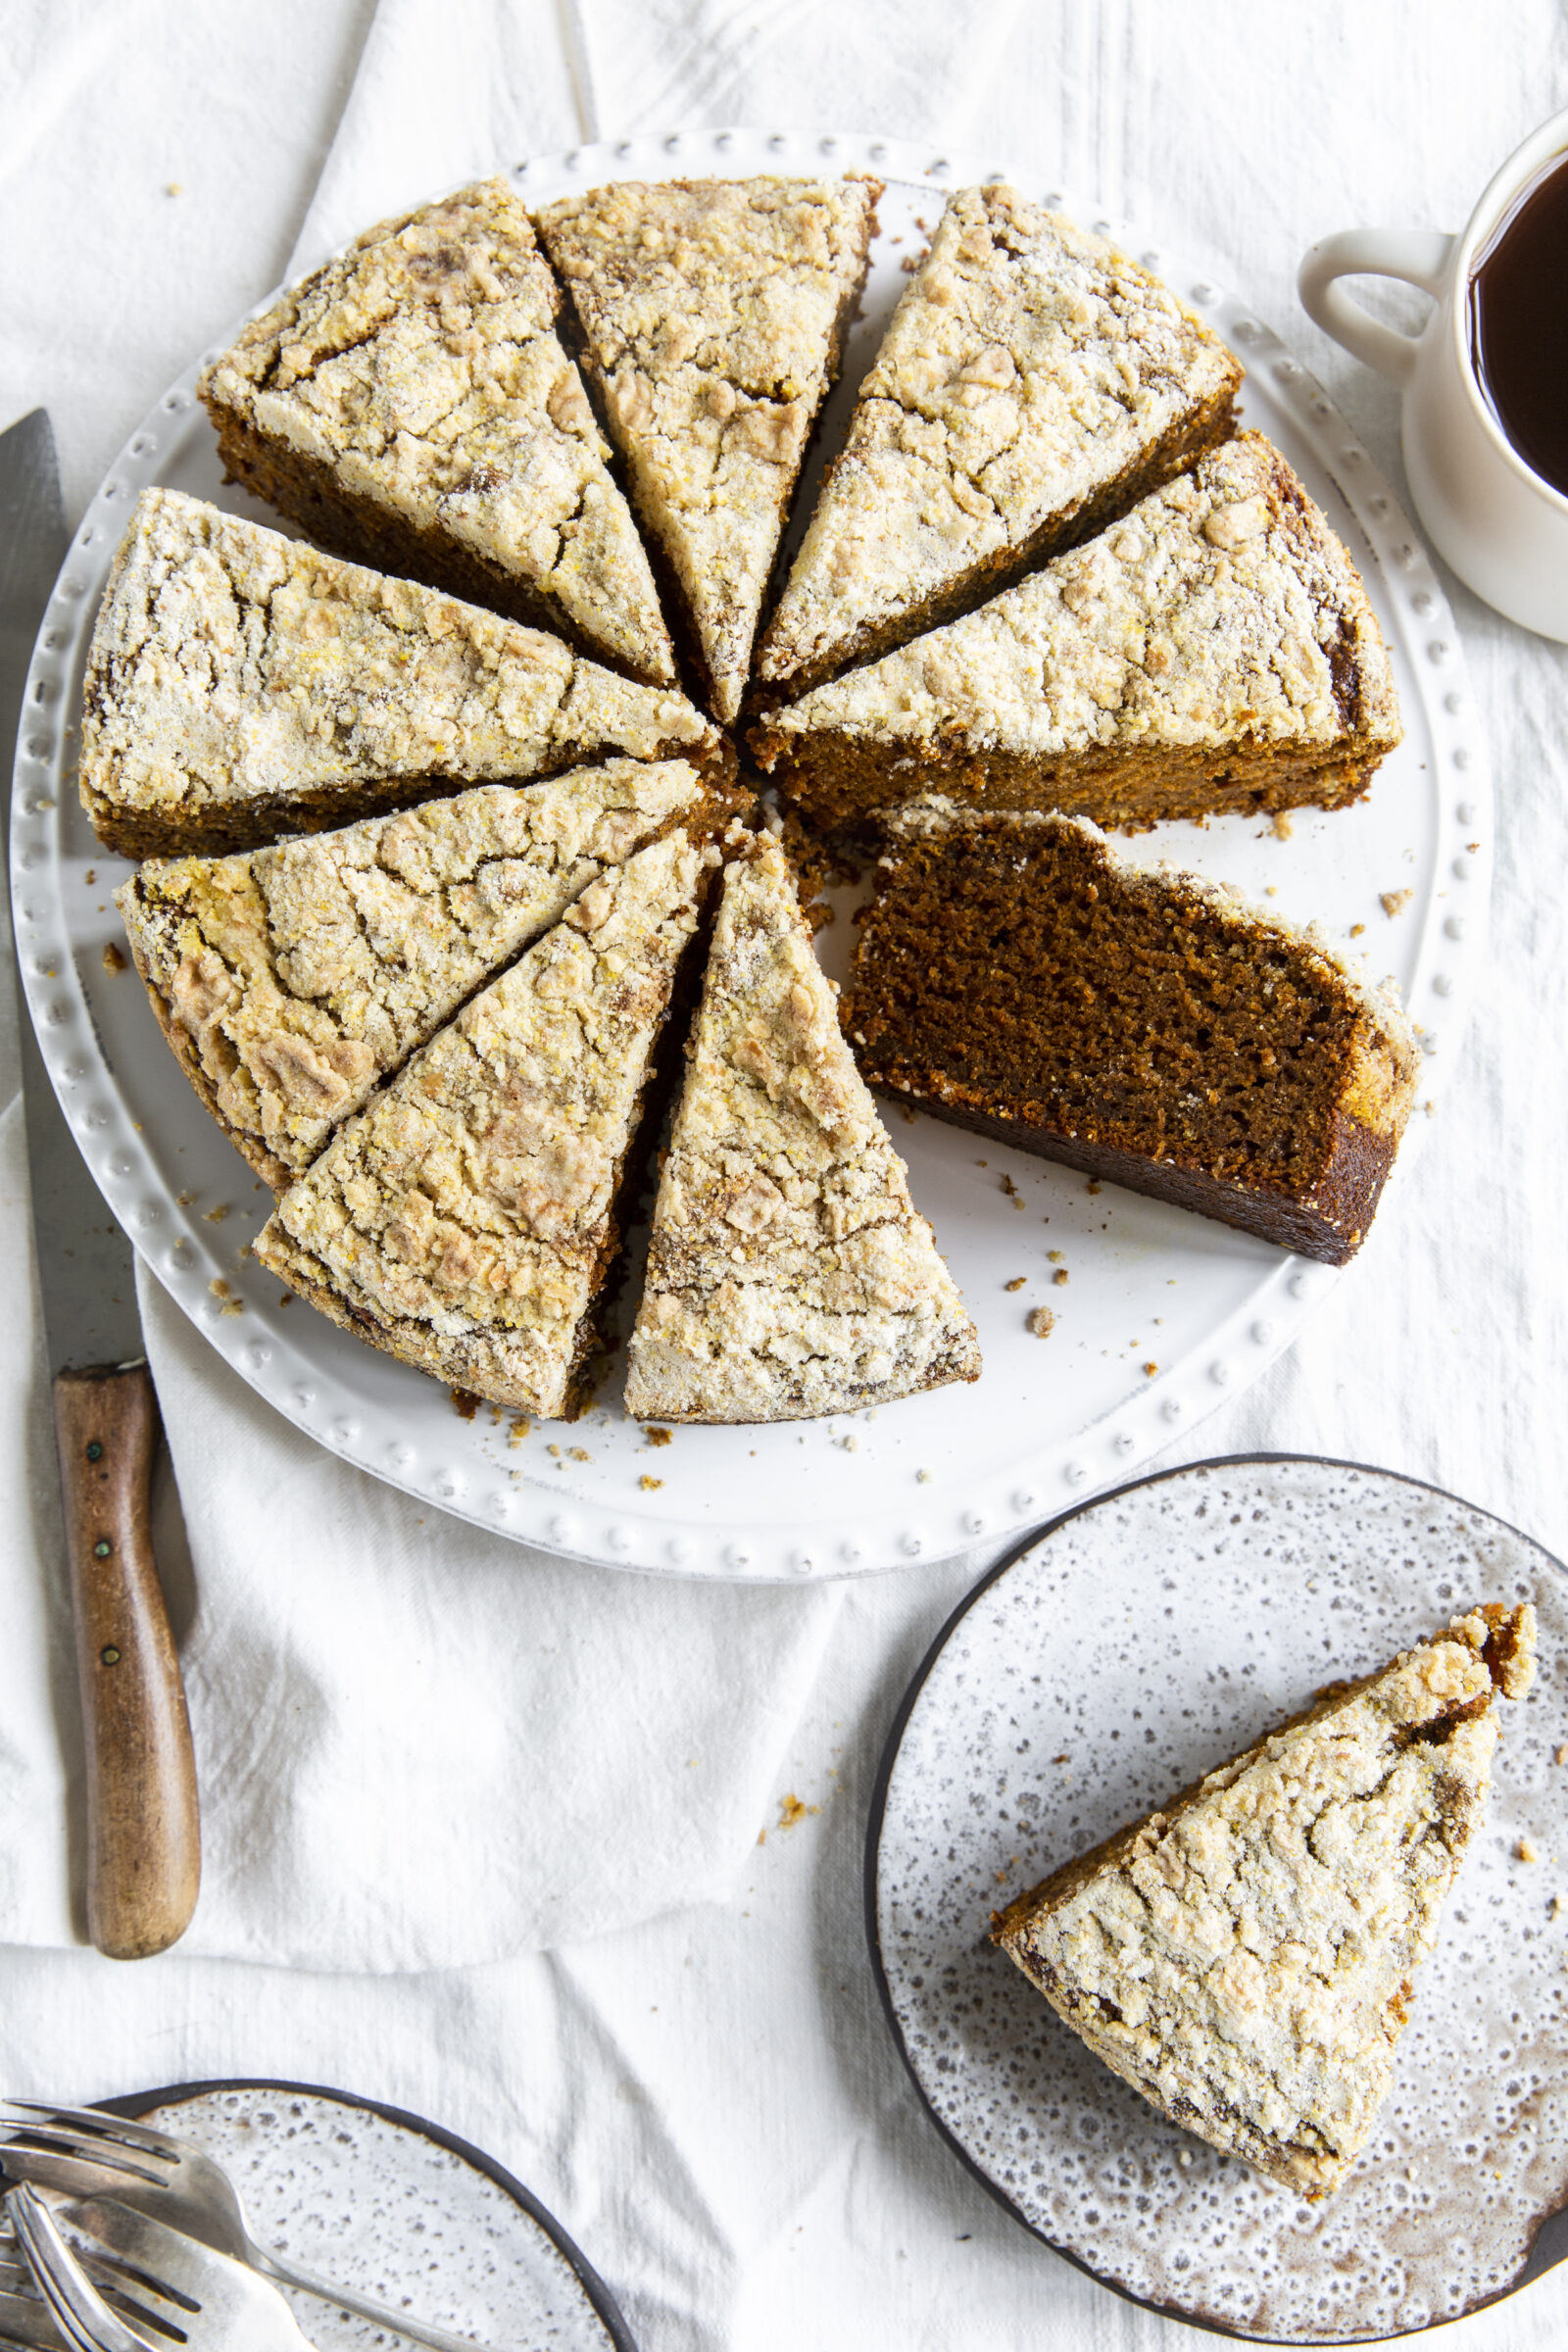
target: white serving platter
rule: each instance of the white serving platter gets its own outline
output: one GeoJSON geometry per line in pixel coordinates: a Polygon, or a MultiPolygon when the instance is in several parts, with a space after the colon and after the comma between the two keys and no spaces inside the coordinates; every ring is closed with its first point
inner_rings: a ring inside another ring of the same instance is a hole
{"type": "Polygon", "coordinates": [[[1568,2256],[1568,1917],[1556,1900],[1568,1844],[1568,1771],[1552,1760],[1568,1740],[1568,1574],[1529,1538],[1448,1494],[1390,1473],[1320,1459],[1268,1456],[1199,1464],[1119,1490],[1063,1518],[979,1583],[939,1635],[902,1705],[879,1773],[867,1838],[867,1921],[874,1963],[899,2048],[937,2126],[983,2183],[1032,2231],[1104,2283],[1167,2316],[1263,2342],[1341,2344],[1415,2333],[1508,2295],[1568,2256]],[[1540,1623],[1536,1687],[1522,1703],[1504,1703],[1489,1806],[1443,1914],[1436,1949],[1420,1966],[1391,2090],[1363,2152],[1334,2195],[1313,2206],[1173,2125],[1097,2058],[986,1935],[990,1913],[1266,1735],[1331,1679],[1368,1673],[1476,1601],[1534,1602],[1540,1623]]]}
{"type": "MultiPolygon", "coordinates": [[[[134,498],[151,483],[173,485],[275,524],[277,518],[221,479],[215,438],[193,392],[200,359],[165,394],[116,462],[81,521],[45,616],[32,664],[18,756],[10,863],[20,963],[47,1067],[97,1182],[151,1268],[224,1358],[277,1410],[339,1456],[445,1509],[548,1550],[651,1572],[751,1580],[835,1577],[943,1556],[1023,1527],[1132,1469],[1263,1371],[1337,1281],[1355,1280],[1227,1229],[917,1115],[891,1111],[892,1133],[978,1326],[986,1364],[982,1380],[838,1421],[754,1429],[680,1429],[658,1449],[620,1411],[617,1368],[584,1421],[521,1430],[485,1410],[465,1421],[438,1385],[361,1345],[280,1292],[244,1253],[269,1205],[262,1187],[203,1112],[167,1051],[133,972],[105,966],[122,934],[110,894],[129,868],[98,848],[77,801],[74,773],[82,668],[102,585],[134,498]],[[1041,1303],[1056,1314],[1050,1339],[1033,1337],[1025,1319],[1041,1303]]],[[[1491,858],[1490,787],[1484,742],[1451,616],[1416,535],[1342,417],[1276,334],[1200,270],[1063,190],[1033,183],[1031,193],[1118,238],[1207,318],[1248,366],[1242,416],[1276,440],[1356,557],[1391,649],[1406,737],[1355,809],[1295,814],[1286,837],[1258,818],[1161,826],[1129,845],[1141,862],[1176,858],[1369,956],[1370,976],[1397,978],[1429,1056],[1419,1104],[1380,1216],[1393,1220],[1461,1034],[1481,958],[1491,858]]],[[[512,178],[530,204],[615,178],[870,172],[886,181],[863,314],[828,413],[818,461],[836,445],[858,384],[949,187],[1007,175],[990,159],[955,159],[870,137],[735,130],[603,145],[515,166],[512,178]]],[[[822,960],[841,977],[850,925],[822,934],[822,960]]]]}

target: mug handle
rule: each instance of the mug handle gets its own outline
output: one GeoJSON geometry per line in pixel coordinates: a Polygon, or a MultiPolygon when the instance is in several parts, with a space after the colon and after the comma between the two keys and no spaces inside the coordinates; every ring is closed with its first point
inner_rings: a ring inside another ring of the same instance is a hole
{"type": "Polygon", "coordinates": [[[1438,299],[1443,295],[1448,263],[1456,239],[1441,232],[1413,230],[1351,229],[1314,243],[1300,265],[1298,283],[1300,302],[1315,323],[1354,356],[1400,386],[1407,382],[1415,367],[1419,339],[1374,318],[1336,282],[1342,276],[1359,274],[1390,276],[1414,285],[1438,299]]]}

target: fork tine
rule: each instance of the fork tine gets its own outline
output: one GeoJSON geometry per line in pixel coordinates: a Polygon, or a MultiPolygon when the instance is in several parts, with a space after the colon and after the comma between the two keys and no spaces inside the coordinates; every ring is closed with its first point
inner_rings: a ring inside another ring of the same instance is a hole
{"type": "Polygon", "coordinates": [[[157,2352],[155,2348],[118,2317],[102,2299],[67,2246],[48,2209],[33,2190],[24,2184],[6,2192],[4,2202],[36,2281],[59,2326],[78,2352],[157,2352]]]}
{"type": "Polygon", "coordinates": [[[0,2100],[0,2125],[9,2110],[24,2119],[21,2130],[69,2129],[97,2145],[105,2141],[167,2164],[178,2165],[182,2153],[179,2143],[168,2135],[122,2118],[107,2115],[100,2111],[13,2098],[0,2100]]]}

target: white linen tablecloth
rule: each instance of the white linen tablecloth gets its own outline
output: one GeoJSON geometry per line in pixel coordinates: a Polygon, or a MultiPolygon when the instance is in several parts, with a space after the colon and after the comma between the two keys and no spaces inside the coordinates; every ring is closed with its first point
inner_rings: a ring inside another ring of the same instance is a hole
{"type": "MultiPolygon", "coordinates": [[[[189,1529],[191,1567],[172,1576],[204,1782],[207,1883],[187,1945],[129,1970],[66,1945],[77,1762],[45,1404],[24,1302],[0,1364],[0,1491],[7,1505],[0,1684],[0,2086],[75,2097],[220,2073],[334,2082],[430,2115],[494,2151],[558,2211],[618,2291],[646,2352],[977,2344],[1149,2347],[1189,2333],[1104,2295],[1002,2216],[937,2141],[891,2050],[862,1944],[859,1861],[869,1787],[888,1721],[924,1646],[980,1562],[943,1564],[845,1590],[752,1594],[649,1584],[548,1562],[428,1513],[320,1454],[260,1406],[150,1285],[142,1299],[189,1529]],[[781,1832],[786,1794],[819,1809],[781,1832]]],[[[952,1],[699,0],[277,0],[189,12],[172,0],[12,0],[0,69],[0,425],[41,400],[54,414],[73,514],[161,385],[286,268],[428,188],[581,140],[728,122],[860,127],[970,149],[1083,192],[1243,289],[1326,383],[1398,486],[1395,396],[1313,332],[1294,300],[1295,264],[1312,237],[1361,220],[1456,227],[1501,156],[1568,94],[1568,27],[1547,0],[1490,15],[1447,0],[1334,0],[1289,15],[1242,0],[952,1]]],[[[1559,1202],[1568,1145],[1563,1058],[1564,650],[1525,636],[1453,592],[1495,760],[1499,806],[1491,971],[1415,1185],[1287,1358],[1169,1457],[1273,1448],[1356,1457],[1435,1480],[1568,1551],[1568,1463],[1561,1438],[1568,1293],[1559,1202]]],[[[1542,2347],[1568,2337],[1563,2275],[1456,2331],[1468,2347],[1542,2347]]],[[[15,1103],[0,1116],[0,1230],[23,1251],[24,1181],[15,1103]]],[[[0,1091],[15,1090],[9,997],[0,1004],[0,1091]]]]}

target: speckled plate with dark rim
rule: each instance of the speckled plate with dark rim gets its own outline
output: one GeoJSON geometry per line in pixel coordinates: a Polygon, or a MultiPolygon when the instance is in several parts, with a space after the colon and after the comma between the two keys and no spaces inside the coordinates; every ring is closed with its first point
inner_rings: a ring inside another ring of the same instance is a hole
{"type": "MultiPolygon", "coordinates": [[[[275,2081],[205,2081],[106,2099],[102,2109],[185,2137],[222,2164],[240,2192],[256,2239],[331,2278],[504,2352],[638,2352],[611,2291],[564,2230],[532,2193],[493,2159],[456,2135],[411,2113],[325,2087],[275,2081]]],[[[401,2340],[320,2300],[284,2289],[317,2352],[345,2352],[401,2340]]]]}
{"type": "Polygon", "coordinates": [[[1568,2257],[1568,1770],[1552,1758],[1568,1740],[1568,1571],[1524,1535],[1442,1491],[1380,1470],[1305,1457],[1255,1456],[1195,1465],[1133,1484],[1057,1519],[988,1574],[953,1614],[916,1674],[891,1731],[873,1797],[866,1854],[866,1925],[897,2044],[938,2128],[985,2187],[1055,2251],[1135,2303],[1221,2333],[1285,2344],[1375,2341],[1421,2330],[1510,2295],[1568,2257]],[[1258,1738],[1334,1677],[1370,1670],[1472,1601],[1534,1599],[1542,1628],[1537,1687],[1522,1706],[1506,1708],[1487,1825],[1473,1843],[1417,1990],[1392,2091],[1368,2148],[1338,2194],[1313,2208],[1171,2125],[1089,2052],[986,1935],[990,1910],[1258,1738]]]}

